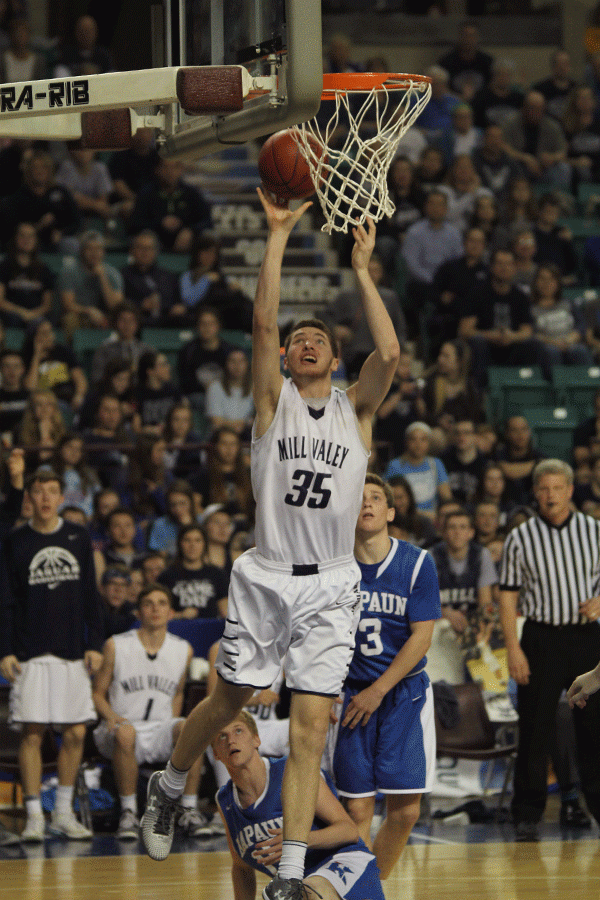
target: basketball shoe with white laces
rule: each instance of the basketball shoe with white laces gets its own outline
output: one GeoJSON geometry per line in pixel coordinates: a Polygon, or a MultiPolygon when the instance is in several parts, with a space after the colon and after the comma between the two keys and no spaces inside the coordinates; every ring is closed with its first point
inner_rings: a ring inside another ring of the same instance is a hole
{"type": "Polygon", "coordinates": [[[178,801],[170,799],[159,786],[160,770],[152,774],[148,783],[146,808],[141,820],[142,834],[143,843],[148,854],[153,859],[159,861],[166,859],[169,854],[173,841],[176,815],[181,809],[178,801]]]}
{"type": "Polygon", "coordinates": [[[45,819],[43,814],[41,815],[32,815],[27,817],[26,824],[20,836],[21,843],[39,843],[44,840],[45,832],[45,819]]]}
{"type": "Polygon", "coordinates": [[[283,879],[275,876],[264,889],[262,893],[263,900],[312,900],[311,894],[322,900],[321,895],[315,890],[306,884],[299,878],[283,879]]]}
{"type": "Polygon", "coordinates": [[[70,812],[58,814],[54,811],[51,819],[50,830],[55,834],[65,837],[70,840],[88,840],[93,838],[93,832],[82,824],[76,817],[74,812],[70,812]]]}
{"type": "Polygon", "coordinates": [[[121,840],[134,840],[138,838],[139,834],[139,822],[134,812],[130,809],[126,809],[121,812],[117,833],[117,838],[121,840]]]}

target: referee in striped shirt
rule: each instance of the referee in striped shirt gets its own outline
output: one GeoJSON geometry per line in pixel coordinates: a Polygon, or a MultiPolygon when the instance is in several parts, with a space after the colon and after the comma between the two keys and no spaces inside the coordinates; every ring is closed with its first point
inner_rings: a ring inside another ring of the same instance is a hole
{"type": "MultiPolygon", "coordinates": [[[[540,513],[510,532],[505,542],[500,573],[500,619],[507,647],[509,670],[518,687],[519,736],[512,809],[518,840],[537,840],[537,824],[543,815],[547,792],[547,766],[560,695],[580,672],[595,667],[600,653],[600,521],[572,509],[573,472],[570,466],[559,460],[548,459],[538,463],[533,472],[533,489],[540,513]],[[521,611],[525,619],[520,645],[517,634],[517,605],[521,595],[521,611]]],[[[574,709],[575,726],[582,789],[590,812],[600,823],[600,693],[588,701],[584,709],[574,709]]]]}

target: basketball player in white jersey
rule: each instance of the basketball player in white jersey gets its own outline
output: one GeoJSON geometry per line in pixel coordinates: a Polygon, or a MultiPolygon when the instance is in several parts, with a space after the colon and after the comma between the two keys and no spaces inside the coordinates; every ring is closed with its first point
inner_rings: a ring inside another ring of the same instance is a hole
{"type": "MultiPolygon", "coordinates": [[[[169,588],[152,583],[139,594],[136,607],[141,627],[108,638],[103,649],[103,663],[94,680],[93,697],[101,722],[94,731],[94,738],[99,751],[112,762],[121,804],[121,812],[117,835],[121,840],[134,839],[138,837],[137,800],[138,766],[143,763],[165,762],[172,751],[184,720],[181,716],[185,683],[193,650],[189,642],[167,632],[167,625],[172,616],[172,599],[169,588]]],[[[196,837],[209,834],[209,825],[197,808],[197,798],[203,757],[199,757],[188,772],[182,803],[183,808],[178,823],[188,837],[196,837]]]]}
{"type": "Polygon", "coordinates": [[[332,699],[338,695],[351,659],[359,610],[359,570],[353,556],[354,530],[360,507],[372,433],[372,419],[389,388],[400,353],[394,327],[367,269],[376,238],[374,222],[355,226],[352,263],[360,289],[363,308],[376,348],[363,365],[357,382],[344,392],[332,386],[331,377],[338,364],[336,343],[328,328],[318,320],[304,320],[293,329],[285,344],[285,365],[291,377],[285,380],[280,373],[280,338],[277,324],[282,260],[290,232],[310,204],[293,211],[275,205],[259,190],[270,230],[254,303],[252,370],[256,416],[252,437],[252,481],[256,504],[256,547],[236,559],[231,576],[226,625],[217,660],[218,682],[214,692],[190,714],[165,772],[151,778],[142,836],[150,857],[164,859],[170,850],[176,804],[189,767],[217,733],[232,720],[257,688],[266,688],[276,679],[282,661],[293,696],[290,713],[290,750],[282,790],[284,819],[282,855],[277,877],[264,889],[265,900],[294,900],[302,897],[306,843],[314,816],[322,752],[325,745],[332,699]]]}

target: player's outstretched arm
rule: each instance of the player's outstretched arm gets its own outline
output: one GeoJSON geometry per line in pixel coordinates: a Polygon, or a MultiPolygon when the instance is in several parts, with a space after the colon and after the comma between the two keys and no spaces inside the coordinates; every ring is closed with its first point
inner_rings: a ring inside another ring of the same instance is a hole
{"type": "Polygon", "coordinates": [[[571,709],[576,705],[581,708],[585,707],[587,701],[591,695],[600,690],[600,662],[594,669],[577,677],[567,692],[567,698],[571,709]]]}
{"type": "Polygon", "coordinates": [[[367,218],[367,228],[359,224],[352,230],[355,241],[352,254],[352,263],[358,282],[365,315],[376,349],[367,359],[363,365],[357,383],[348,390],[348,396],[353,401],[359,417],[372,418],[388,392],[398,363],[400,348],[393,324],[377,288],[369,273],[368,268],[375,243],[376,229],[372,219],[367,218]]]}
{"type": "Polygon", "coordinates": [[[308,847],[314,849],[331,849],[348,844],[355,843],[359,837],[358,828],[340,802],[327,785],[325,779],[321,776],[319,783],[315,815],[320,820],[326,824],[321,828],[309,831],[308,847]]]}
{"type": "Polygon", "coordinates": [[[280,370],[280,341],[277,320],[280,299],[281,273],[284,252],[292,229],[311,204],[307,202],[294,211],[275,205],[262,189],[256,189],[267,218],[268,235],[265,253],[258,278],[253,315],[252,360],[253,394],[256,410],[256,428],[259,436],[268,428],[281,390],[282,378],[280,370]]]}

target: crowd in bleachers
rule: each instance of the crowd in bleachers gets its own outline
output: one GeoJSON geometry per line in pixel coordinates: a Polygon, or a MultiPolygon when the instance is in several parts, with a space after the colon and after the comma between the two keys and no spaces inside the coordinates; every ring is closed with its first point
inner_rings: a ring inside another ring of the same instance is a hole
{"type": "MultiPolygon", "coordinates": [[[[158,580],[173,589],[177,617],[222,615],[232,561],[252,543],[253,503],[247,447],[253,418],[248,334],[251,330],[252,300],[222,273],[209,200],[188,179],[181,163],[160,159],[149,129],[135,134],[132,148],[109,155],[30,140],[3,140],[0,155],[0,405],[5,509],[16,500],[6,461],[13,448],[23,448],[28,472],[43,464],[53,468],[65,482],[64,516],[86,525],[92,538],[107,635],[129,628],[141,586],[158,580]]],[[[557,366],[585,365],[591,374],[600,357],[600,304],[588,290],[600,284],[600,243],[595,234],[595,188],[600,191],[600,111],[596,57],[575,79],[568,54],[558,47],[536,84],[517,84],[515,63],[481,51],[475,24],[464,23],[455,48],[430,69],[432,100],[401,146],[388,176],[396,213],[380,222],[371,272],[390,313],[403,349],[392,388],[377,417],[371,466],[393,485],[397,515],[389,532],[429,548],[445,536],[445,515],[458,507],[473,515],[474,532],[497,566],[507,529],[532,507],[532,468],[546,453],[519,399],[512,402],[491,375],[503,367],[521,367],[516,379],[538,375],[550,404],[563,399],[552,379],[557,366]]],[[[77,23],[76,40],[52,60],[31,50],[28,21],[19,14],[9,24],[0,62],[2,80],[109,71],[110,54],[96,43],[95,23],[86,15],[77,23]]],[[[600,518],[600,396],[591,387],[573,411],[578,422],[563,451],[576,468],[578,508],[600,518]]],[[[334,329],[346,378],[353,378],[373,347],[356,292],[349,289],[314,311],[334,329]]],[[[336,36],[325,64],[331,70],[361,69],[348,42],[336,36]]],[[[25,498],[17,523],[30,518],[25,498]]]]}

